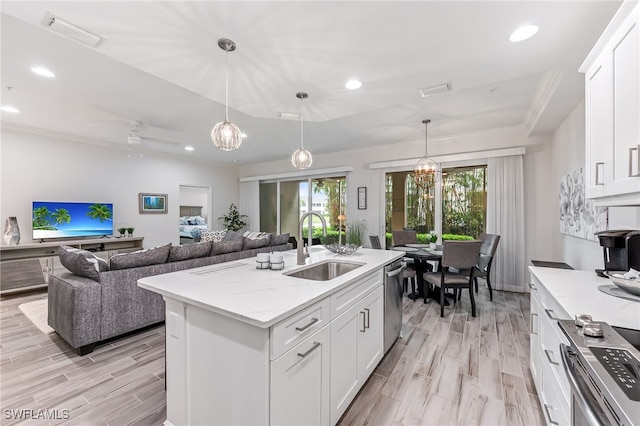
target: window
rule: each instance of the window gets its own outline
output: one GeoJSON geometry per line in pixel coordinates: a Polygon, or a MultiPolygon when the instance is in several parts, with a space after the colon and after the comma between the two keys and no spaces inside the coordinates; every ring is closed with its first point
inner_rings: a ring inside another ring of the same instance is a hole
{"type": "Polygon", "coordinates": [[[435,193],[434,188],[425,189],[417,186],[412,177],[412,173],[408,171],[401,172],[386,173],[386,193],[385,199],[386,207],[385,218],[386,232],[390,233],[394,230],[399,230],[405,227],[410,227],[415,229],[420,233],[426,233],[435,229],[435,193]]]}
{"type": "Polygon", "coordinates": [[[486,166],[469,167],[444,169],[442,181],[442,233],[468,235],[476,238],[486,230],[486,207],[487,189],[486,166]]]}

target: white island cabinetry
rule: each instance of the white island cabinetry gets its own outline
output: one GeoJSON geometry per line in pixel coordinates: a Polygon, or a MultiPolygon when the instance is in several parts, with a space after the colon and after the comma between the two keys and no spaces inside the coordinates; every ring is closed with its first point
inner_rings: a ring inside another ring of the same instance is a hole
{"type": "MultiPolygon", "coordinates": [[[[389,251],[364,249],[347,260],[363,263],[361,267],[328,281],[316,281],[291,277],[285,274],[295,269],[295,252],[285,252],[285,271],[263,271],[255,269],[255,258],[141,279],[139,286],[162,294],[166,301],[167,351],[167,425],[197,424],[218,425],[325,425],[337,422],[383,356],[383,267],[402,256],[389,251]]],[[[313,253],[308,262],[314,263],[336,258],[324,249],[313,253]]]]}

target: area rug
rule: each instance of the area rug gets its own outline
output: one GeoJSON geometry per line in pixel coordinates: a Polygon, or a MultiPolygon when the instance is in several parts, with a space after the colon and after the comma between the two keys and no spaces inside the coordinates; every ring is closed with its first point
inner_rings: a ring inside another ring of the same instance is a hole
{"type": "Polygon", "coordinates": [[[41,331],[45,334],[49,334],[54,332],[54,329],[49,326],[47,322],[48,309],[47,298],[26,303],[19,305],[20,311],[41,331]]]}

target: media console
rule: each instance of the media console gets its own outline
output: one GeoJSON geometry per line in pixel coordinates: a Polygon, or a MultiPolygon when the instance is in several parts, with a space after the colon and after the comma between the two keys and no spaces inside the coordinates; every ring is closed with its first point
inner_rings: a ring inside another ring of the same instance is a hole
{"type": "Polygon", "coordinates": [[[24,291],[46,288],[50,274],[64,268],[59,262],[58,249],[61,244],[90,251],[106,260],[115,254],[139,250],[143,248],[143,237],[122,237],[120,238],[103,238],[75,239],[39,242],[14,245],[0,245],[0,295],[4,295],[24,291]]]}

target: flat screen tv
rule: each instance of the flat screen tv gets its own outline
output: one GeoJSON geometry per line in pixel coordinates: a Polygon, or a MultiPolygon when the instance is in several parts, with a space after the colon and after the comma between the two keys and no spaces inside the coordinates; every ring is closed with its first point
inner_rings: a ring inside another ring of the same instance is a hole
{"type": "Polygon", "coordinates": [[[37,240],[61,238],[72,238],[96,236],[109,236],[113,234],[113,204],[109,203],[59,202],[50,202],[34,201],[32,209],[32,221],[33,239],[37,240]]]}

